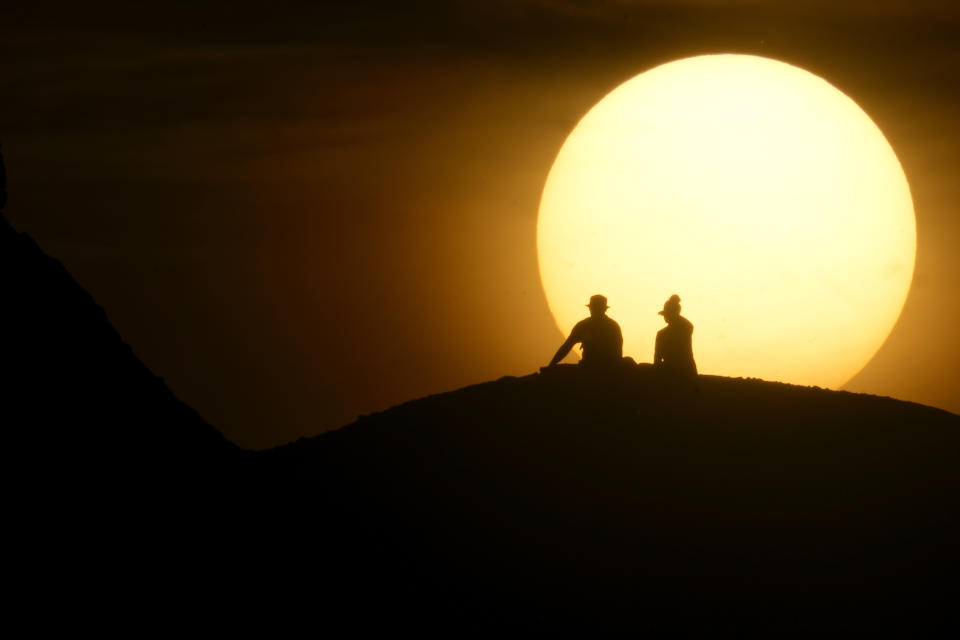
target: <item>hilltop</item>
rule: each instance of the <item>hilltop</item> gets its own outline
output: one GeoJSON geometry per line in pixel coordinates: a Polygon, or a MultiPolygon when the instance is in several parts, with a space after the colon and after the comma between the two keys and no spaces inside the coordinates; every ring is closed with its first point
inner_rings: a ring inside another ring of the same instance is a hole
{"type": "Polygon", "coordinates": [[[310,619],[323,628],[336,624],[461,630],[510,626],[532,629],[814,629],[836,619],[854,628],[936,629],[953,622],[949,591],[959,567],[954,546],[960,531],[960,416],[893,399],[759,381],[701,376],[698,391],[666,384],[641,364],[613,378],[591,378],[574,366],[490,382],[405,403],[319,436],[260,453],[239,450],[173,394],[134,354],[111,325],[105,313],[58,262],[0,220],[5,388],[3,417],[12,452],[14,547],[28,564],[14,575],[24,593],[44,593],[44,605],[85,610],[105,599],[126,616],[184,622],[193,615],[211,619],[222,609],[310,619]],[[90,575],[110,583],[106,592],[89,592],[90,575]],[[48,593],[51,580],[70,593],[65,597],[48,593]]]}
{"type": "Polygon", "coordinates": [[[418,400],[359,420],[345,428],[268,453],[297,471],[299,483],[350,528],[352,544],[360,531],[370,547],[384,549],[379,565],[401,562],[394,570],[408,582],[438,585],[427,601],[481,622],[485,616],[525,622],[535,628],[576,625],[590,628],[816,627],[826,620],[844,620],[855,627],[938,624],[949,609],[943,588],[951,582],[959,520],[955,494],[960,485],[960,418],[947,412],[886,398],[758,381],[701,376],[699,393],[663,385],[649,368],[639,367],[615,379],[596,380],[573,367],[520,378],[508,378],[418,400]]]}

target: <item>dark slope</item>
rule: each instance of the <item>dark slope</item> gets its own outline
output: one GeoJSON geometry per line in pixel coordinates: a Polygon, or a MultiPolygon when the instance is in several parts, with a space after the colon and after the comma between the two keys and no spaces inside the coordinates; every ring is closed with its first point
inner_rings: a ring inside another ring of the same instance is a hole
{"type": "Polygon", "coordinates": [[[319,631],[344,623],[360,627],[437,627],[452,631],[509,625],[534,629],[603,628],[815,628],[838,621],[859,629],[898,626],[913,630],[955,625],[949,589],[957,573],[960,418],[942,411],[882,398],[746,380],[701,377],[701,393],[678,392],[639,366],[610,381],[584,377],[575,366],[517,379],[509,378],[403,404],[324,435],[259,454],[239,451],[181,401],[131,353],[95,303],[56,261],[2,221],[0,228],[3,359],[3,414],[12,490],[13,580],[24,594],[39,594],[42,616],[53,610],[72,620],[109,602],[114,620],[128,616],[180,625],[192,618],[250,620],[308,619],[319,631]]]}
{"type": "Polygon", "coordinates": [[[57,261],[44,254],[28,236],[16,232],[0,216],[0,319],[2,387],[0,422],[6,439],[7,471],[14,484],[11,492],[13,532],[28,544],[51,541],[47,554],[85,549],[75,557],[59,557],[59,567],[72,560],[100,562],[106,552],[122,555],[124,550],[142,546],[141,525],[149,519],[162,521],[149,527],[155,531],[171,525],[167,513],[185,514],[221,500],[226,490],[224,484],[245,455],[189,407],[178,400],[160,378],[151,373],[109,323],[105,313],[57,261]]]}
{"type": "Polygon", "coordinates": [[[955,580],[960,478],[960,418],[946,412],[890,399],[779,384],[703,376],[699,395],[664,386],[643,366],[611,381],[588,378],[575,367],[544,375],[506,379],[416,401],[362,419],[340,430],[271,452],[298,470],[301,486],[310,488],[314,509],[328,509],[328,518],[349,531],[335,548],[347,558],[341,568],[388,578],[393,594],[414,588],[415,597],[401,598],[405,614],[430,620],[448,616],[470,625],[505,619],[535,627],[581,625],[588,627],[815,627],[828,621],[871,627],[933,628],[951,619],[945,588],[955,580]]]}
{"type": "Polygon", "coordinates": [[[114,626],[153,620],[184,621],[186,614],[213,617],[218,585],[223,585],[243,543],[232,539],[232,529],[248,520],[245,506],[251,495],[280,483],[282,469],[270,470],[269,482],[262,482],[255,454],[238,449],[182,401],[136,357],[109,322],[105,313],[57,260],[46,255],[29,236],[15,232],[0,215],[0,333],[2,337],[0,411],[8,485],[6,506],[7,578],[15,593],[9,607],[32,624],[114,626]]]}
{"type": "Polygon", "coordinates": [[[221,455],[237,449],[190,408],[176,399],[163,381],[148,370],[110,324],[104,312],[58,261],[44,254],[28,236],[15,232],[5,220],[0,219],[0,292],[4,310],[0,326],[4,338],[3,367],[8,378],[4,395],[5,414],[8,418],[6,433],[56,455],[55,450],[78,446],[85,450],[102,450],[104,459],[133,452],[148,458],[155,454],[174,461],[193,456],[221,455]]]}

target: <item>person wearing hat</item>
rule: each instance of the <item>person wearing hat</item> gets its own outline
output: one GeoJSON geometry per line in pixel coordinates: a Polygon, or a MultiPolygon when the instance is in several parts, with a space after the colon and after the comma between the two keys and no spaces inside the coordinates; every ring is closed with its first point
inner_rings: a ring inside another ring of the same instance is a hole
{"type": "Polygon", "coordinates": [[[548,366],[553,366],[560,362],[570,351],[575,344],[580,343],[582,352],[580,364],[585,366],[604,367],[616,365],[622,362],[622,350],[623,340],[620,326],[606,315],[607,299],[604,295],[593,295],[587,305],[590,311],[591,316],[577,323],[566,340],[559,348],[548,366]]]}
{"type": "Polygon", "coordinates": [[[667,326],[657,333],[655,344],[655,351],[653,363],[655,367],[663,371],[686,377],[696,377],[697,370],[692,351],[692,342],[693,324],[688,320],[680,315],[681,308],[679,295],[674,294],[664,303],[663,309],[657,313],[662,315],[667,326]]]}

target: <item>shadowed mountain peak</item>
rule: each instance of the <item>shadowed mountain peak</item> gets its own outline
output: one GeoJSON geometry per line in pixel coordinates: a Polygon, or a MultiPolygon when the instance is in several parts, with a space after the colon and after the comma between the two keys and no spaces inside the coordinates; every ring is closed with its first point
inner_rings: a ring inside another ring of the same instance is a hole
{"type": "Polygon", "coordinates": [[[4,340],[3,367],[6,381],[4,409],[8,433],[21,448],[47,461],[62,472],[79,465],[84,471],[80,478],[118,466],[129,466],[128,471],[154,476],[160,466],[187,474],[201,471],[211,461],[240,451],[189,407],[178,400],[162,380],[149,371],[111,325],[104,311],[55,258],[48,257],[27,234],[17,233],[6,221],[0,218],[0,296],[4,310],[0,317],[0,333],[4,340]]]}

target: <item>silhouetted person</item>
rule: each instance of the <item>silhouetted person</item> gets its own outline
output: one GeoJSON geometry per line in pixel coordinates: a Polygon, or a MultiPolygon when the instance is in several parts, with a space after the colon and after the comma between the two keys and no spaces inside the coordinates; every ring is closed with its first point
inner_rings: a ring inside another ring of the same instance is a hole
{"type": "Polygon", "coordinates": [[[622,362],[622,349],[623,341],[621,329],[617,323],[605,314],[608,308],[606,296],[594,295],[587,306],[590,310],[591,316],[577,323],[566,340],[560,347],[548,366],[556,365],[567,355],[575,344],[581,343],[582,354],[580,365],[603,368],[618,365],[622,362]]]}
{"type": "Polygon", "coordinates": [[[679,295],[674,294],[665,302],[662,310],[658,312],[664,319],[668,326],[656,333],[655,351],[653,363],[658,370],[685,378],[696,378],[697,370],[692,351],[692,340],[693,326],[691,322],[680,315],[681,308],[679,295]]]}

